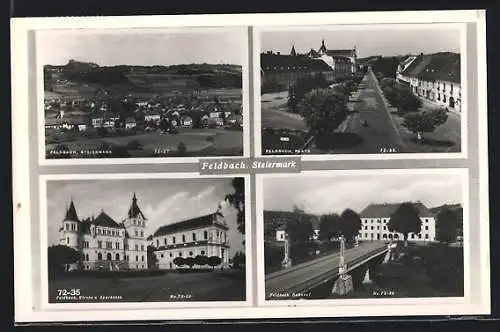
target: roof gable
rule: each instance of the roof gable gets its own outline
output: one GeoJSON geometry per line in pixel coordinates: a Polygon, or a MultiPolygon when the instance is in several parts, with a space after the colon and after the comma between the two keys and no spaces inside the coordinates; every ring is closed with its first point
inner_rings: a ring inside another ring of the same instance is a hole
{"type": "Polygon", "coordinates": [[[73,202],[71,199],[70,205],[66,212],[65,220],[75,221],[79,221],[78,216],[73,202]]]}
{"type": "Polygon", "coordinates": [[[119,224],[103,211],[102,211],[94,221],[94,224],[97,226],[107,227],[114,228],[123,228],[123,224],[119,224]]]}

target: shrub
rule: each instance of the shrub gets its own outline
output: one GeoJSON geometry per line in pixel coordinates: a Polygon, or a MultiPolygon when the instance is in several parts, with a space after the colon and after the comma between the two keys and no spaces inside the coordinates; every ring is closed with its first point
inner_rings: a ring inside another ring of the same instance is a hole
{"type": "Polygon", "coordinates": [[[178,153],[180,156],[184,156],[187,152],[187,148],[184,142],[182,141],[178,144],[177,149],[178,153]]]}

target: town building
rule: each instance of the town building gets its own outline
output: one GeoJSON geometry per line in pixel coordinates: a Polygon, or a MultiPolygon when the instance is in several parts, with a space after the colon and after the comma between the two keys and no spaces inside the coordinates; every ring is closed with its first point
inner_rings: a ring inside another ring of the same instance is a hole
{"type": "Polygon", "coordinates": [[[283,89],[287,89],[295,83],[299,78],[312,75],[322,74],[327,81],[332,81],[335,77],[335,73],[331,67],[323,61],[318,59],[312,59],[303,55],[283,55],[279,53],[267,52],[260,55],[261,65],[261,85],[272,84],[277,84],[282,85],[283,89]]]}
{"type": "Polygon", "coordinates": [[[66,130],[85,131],[87,128],[87,121],[84,117],[80,116],[73,116],[69,117],[63,117],[49,118],[45,118],[45,129],[66,130]]]}
{"type": "Polygon", "coordinates": [[[263,212],[264,220],[264,227],[265,237],[270,240],[281,242],[285,240],[285,236],[288,223],[296,221],[300,219],[305,220],[311,223],[313,231],[313,233],[311,236],[311,240],[317,240],[319,237],[319,220],[318,216],[301,212],[287,211],[280,211],[266,210],[263,212]]]}
{"type": "Polygon", "coordinates": [[[229,263],[230,249],[228,234],[229,229],[224,217],[219,208],[216,212],[190,219],[162,226],[154,232],[152,240],[159,269],[173,269],[177,268],[174,262],[175,257],[180,257],[185,258],[190,257],[194,258],[199,255],[208,257],[215,256],[221,258],[221,265],[225,265],[229,263]]]}
{"type": "Polygon", "coordinates": [[[318,51],[311,49],[307,54],[307,56],[313,59],[320,59],[326,63],[336,72],[337,76],[343,76],[352,74],[356,73],[357,69],[357,51],[355,46],[353,49],[341,49],[335,50],[327,49],[324,38],[318,51]]]}
{"type": "Polygon", "coordinates": [[[146,218],[138,206],[135,192],[130,207],[125,218],[120,222],[116,221],[102,210],[97,216],[84,219],[79,219],[73,200],[69,204],[62,226],[59,230],[60,236],[59,244],[72,248],[81,254],[81,260],[72,266],[72,269],[100,270],[148,269],[147,252],[147,241],[144,233],[146,228],[146,218]]]}
{"type": "MultiPolygon", "coordinates": [[[[389,231],[388,224],[392,214],[399,208],[400,204],[388,203],[382,204],[369,204],[360,214],[362,225],[358,235],[359,240],[374,241],[404,240],[403,234],[389,231]]],[[[419,202],[413,203],[414,207],[418,209],[420,218],[422,222],[421,231],[417,234],[411,232],[408,236],[408,240],[413,241],[434,241],[436,235],[435,222],[436,224],[435,214],[428,209],[423,203],[419,202]]]]}
{"type": "Polygon", "coordinates": [[[424,100],[441,107],[460,112],[462,108],[460,58],[460,54],[448,52],[441,52],[441,53],[413,55],[408,57],[397,67],[396,78],[398,82],[407,86],[417,96],[424,100]]]}
{"type": "Polygon", "coordinates": [[[104,112],[106,113],[96,115],[92,117],[91,118],[92,127],[95,128],[114,128],[116,123],[119,119],[119,115],[111,113],[112,112],[104,112]]]}
{"type": "Polygon", "coordinates": [[[137,124],[136,120],[132,117],[127,117],[125,121],[125,128],[128,129],[136,128],[137,124]]]}

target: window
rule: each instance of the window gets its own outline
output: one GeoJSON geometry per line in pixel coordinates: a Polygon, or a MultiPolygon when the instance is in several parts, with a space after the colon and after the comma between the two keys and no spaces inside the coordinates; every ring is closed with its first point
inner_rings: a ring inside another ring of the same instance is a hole
{"type": "Polygon", "coordinates": [[[98,253],[98,259],[99,261],[102,260],[102,253],[98,253]]]}
{"type": "Polygon", "coordinates": [[[69,224],[66,224],[65,227],[66,230],[69,230],[69,224]]]}
{"type": "Polygon", "coordinates": [[[194,233],[192,233],[192,240],[195,241],[196,241],[196,234],[194,233]]]}
{"type": "Polygon", "coordinates": [[[167,238],[164,238],[164,245],[167,245],[167,238]]]}
{"type": "Polygon", "coordinates": [[[429,226],[425,226],[425,230],[428,230],[429,228],[429,226]]]}
{"type": "Polygon", "coordinates": [[[157,238],[156,242],[156,246],[159,247],[159,241],[157,238]]]}
{"type": "Polygon", "coordinates": [[[138,231],[136,230],[134,231],[136,238],[138,235],[138,231]]]}
{"type": "Polygon", "coordinates": [[[127,254],[126,257],[125,257],[128,262],[129,260],[129,256],[127,254]]]}
{"type": "Polygon", "coordinates": [[[429,235],[427,233],[425,236],[426,239],[429,239],[429,235]]]}
{"type": "Polygon", "coordinates": [[[144,235],[143,231],[141,231],[140,234],[141,237],[145,236],[144,235]]]}
{"type": "Polygon", "coordinates": [[[203,249],[201,252],[201,255],[205,255],[205,251],[203,249]]]}
{"type": "Polygon", "coordinates": [[[138,244],[135,244],[135,251],[136,251],[140,250],[138,248],[138,244]]]}
{"type": "Polygon", "coordinates": [[[208,232],[206,231],[204,231],[204,240],[207,240],[208,238],[208,232]]]}
{"type": "Polygon", "coordinates": [[[371,226],[371,230],[374,230],[374,226],[371,226]]]}
{"type": "Polygon", "coordinates": [[[120,243],[118,242],[115,243],[115,248],[118,249],[120,249],[120,243]]]}
{"type": "Polygon", "coordinates": [[[182,235],[182,241],[184,244],[185,240],[185,235],[182,235]]]}
{"type": "Polygon", "coordinates": [[[89,256],[87,253],[85,256],[85,260],[88,261],[89,261],[89,256]]]}
{"type": "Polygon", "coordinates": [[[141,245],[141,251],[144,251],[144,245],[141,245]]]}
{"type": "Polygon", "coordinates": [[[67,244],[70,244],[70,241],[68,236],[67,238],[66,241],[67,239],[67,244]]]}
{"type": "Polygon", "coordinates": [[[377,226],[377,230],[381,229],[380,228],[380,226],[377,226]]]}
{"type": "Polygon", "coordinates": [[[176,242],[176,239],[174,235],[173,240],[173,244],[177,243],[176,242]]]}
{"type": "Polygon", "coordinates": [[[101,229],[99,228],[97,228],[97,234],[101,235],[99,234],[101,234],[101,229]]]}
{"type": "Polygon", "coordinates": [[[182,257],[182,252],[179,252],[178,255],[180,257],[182,257]]]}
{"type": "Polygon", "coordinates": [[[102,248],[102,241],[98,241],[98,248],[102,248]]]}
{"type": "Polygon", "coordinates": [[[139,260],[137,254],[136,257],[136,262],[140,261],[139,260]]]}
{"type": "Polygon", "coordinates": [[[191,250],[189,253],[189,256],[192,256],[193,254],[193,252],[191,250]]]}
{"type": "Polygon", "coordinates": [[[162,252],[161,257],[162,258],[164,258],[164,254],[162,252]]]}
{"type": "Polygon", "coordinates": [[[170,252],[169,257],[173,257],[173,254],[171,253],[170,252]]]}
{"type": "Polygon", "coordinates": [[[368,238],[368,233],[365,233],[365,238],[368,238]]]}
{"type": "Polygon", "coordinates": [[[141,256],[141,261],[145,262],[144,261],[144,256],[141,256]]]}
{"type": "Polygon", "coordinates": [[[106,242],[106,248],[108,249],[112,249],[113,248],[112,243],[113,242],[106,242]]]}
{"type": "Polygon", "coordinates": [[[115,259],[116,257],[116,260],[120,260],[120,256],[117,252],[115,259]]]}

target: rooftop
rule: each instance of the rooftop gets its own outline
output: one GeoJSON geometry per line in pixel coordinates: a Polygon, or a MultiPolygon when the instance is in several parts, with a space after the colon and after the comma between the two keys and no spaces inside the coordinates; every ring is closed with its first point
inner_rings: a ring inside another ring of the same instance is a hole
{"type": "Polygon", "coordinates": [[[264,71],[295,71],[299,70],[308,71],[314,70],[321,71],[333,71],[324,61],[317,59],[312,59],[305,56],[296,55],[298,56],[277,54],[261,53],[260,60],[261,58],[261,69],[264,71]]]}
{"type": "MultiPolygon", "coordinates": [[[[399,207],[402,203],[384,203],[382,204],[371,204],[366,207],[360,214],[360,218],[383,218],[390,217],[399,207]]],[[[436,216],[422,203],[417,201],[411,204],[415,207],[419,210],[420,217],[426,218],[436,216]]]]}
{"type": "MultiPolygon", "coordinates": [[[[413,76],[421,79],[433,81],[439,80],[452,82],[456,83],[460,83],[460,54],[448,52],[440,52],[442,53],[429,54],[427,55],[421,54],[403,71],[403,75],[413,76]]],[[[404,64],[408,59],[407,59],[402,63],[404,64]]]]}
{"type": "Polygon", "coordinates": [[[222,216],[221,212],[215,212],[209,214],[194,218],[162,226],[157,229],[153,235],[154,237],[168,234],[185,230],[194,229],[205,227],[213,225],[216,225],[227,230],[228,228],[226,224],[216,223],[216,216],[218,215],[222,216]]]}

